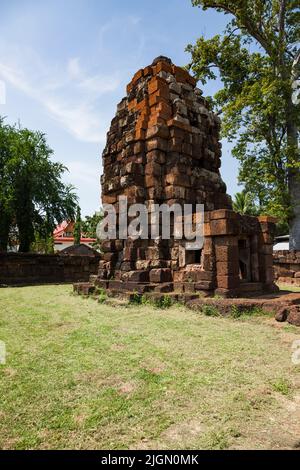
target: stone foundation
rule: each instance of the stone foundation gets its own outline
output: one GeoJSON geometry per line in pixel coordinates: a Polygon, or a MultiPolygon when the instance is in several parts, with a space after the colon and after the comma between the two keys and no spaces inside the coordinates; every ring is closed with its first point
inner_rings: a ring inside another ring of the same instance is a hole
{"type": "MultiPolygon", "coordinates": [[[[123,268],[124,264],[112,266],[110,261],[110,271],[106,272],[107,261],[101,259],[100,267],[96,284],[101,287],[115,291],[137,292],[142,294],[153,291],[163,293],[171,292],[186,293],[202,292],[211,295],[215,294],[233,297],[250,294],[254,292],[274,291],[272,259],[272,232],[274,225],[272,221],[265,217],[258,218],[240,215],[230,210],[217,210],[206,213],[204,227],[205,235],[203,248],[199,253],[199,263],[192,259],[198,254],[185,249],[184,244],[180,244],[175,252],[174,259],[162,258],[152,259],[153,251],[142,260],[128,260],[130,267],[128,271],[123,268]],[[108,279],[110,274],[114,279],[108,279]]],[[[143,244],[147,248],[148,240],[139,240],[131,244],[137,253],[143,244]]],[[[111,241],[104,244],[105,249],[113,247],[115,242],[111,241]]],[[[106,257],[105,253],[102,258],[106,257]]]]}
{"type": "Polygon", "coordinates": [[[275,251],[273,254],[274,271],[275,279],[278,284],[282,284],[293,285],[300,288],[300,251],[294,251],[284,250],[282,251],[275,251]]]}

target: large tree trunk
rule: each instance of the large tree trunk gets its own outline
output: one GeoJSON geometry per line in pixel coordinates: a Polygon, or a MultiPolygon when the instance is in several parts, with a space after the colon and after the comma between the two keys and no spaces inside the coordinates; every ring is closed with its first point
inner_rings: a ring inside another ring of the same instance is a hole
{"type": "MultiPolygon", "coordinates": [[[[290,231],[289,250],[300,250],[300,173],[299,169],[295,169],[291,168],[289,171],[289,187],[290,201],[292,209],[293,216],[290,220],[290,231]]],[[[295,153],[298,151],[298,134],[297,127],[295,123],[294,119],[291,119],[287,126],[288,140],[290,147],[294,149],[295,153]]]]}
{"type": "Polygon", "coordinates": [[[0,223],[0,252],[5,252],[7,251],[9,236],[10,225],[11,221],[9,217],[3,212],[1,210],[0,215],[1,218],[0,223]]]}
{"type": "Polygon", "coordinates": [[[30,247],[34,239],[34,231],[30,207],[30,202],[27,206],[25,202],[23,209],[17,212],[16,216],[16,220],[18,228],[19,234],[19,252],[23,252],[26,253],[30,251],[30,247]]]}
{"type": "MultiPolygon", "coordinates": [[[[290,250],[300,250],[300,169],[291,169],[289,173],[289,188],[291,207],[292,205],[293,216],[290,221],[290,239],[289,246],[290,250]]],[[[287,118],[287,140],[290,148],[294,149],[295,156],[299,158],[298,130],[295,116],[296,118],[296,105],[291,97],[288,107],[287,118]]],[[[292,84],[299,78],[299,74],[300,52],[299,52],[293,64],[292,77],[292,84]]]]}
{"type": "MultiPolygon", "coordinates": [[[[292,217],[290,220],[290,250],[300,250],[300,169],[291,168],[289,171],[289,187],[290,201],[292,209],[292,217]]],[[[290,148],[294,149],[294,154],[297,159],[298,149],[298,130],[294,119],[290,119],[287,126],[287,137],[288,143],[290,148]]],[[[289,115],[294,116],[294,114],[292,113],[289,115]]]]}
{"type": "Polygon", "coordinates": [[[290,195],[291,203],[293,211],[293,216],[290,221],[290,231],[289,250],[300,250],[300,172],[293,171],[289,178],[290,195]]]}

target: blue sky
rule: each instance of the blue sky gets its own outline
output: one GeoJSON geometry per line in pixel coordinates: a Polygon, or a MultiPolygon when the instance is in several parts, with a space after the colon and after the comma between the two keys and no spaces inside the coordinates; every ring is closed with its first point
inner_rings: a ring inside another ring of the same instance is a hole
{"type": "MultiPolygon", "coordinates": [[[[47,134],[48,142],[54,151],[54,158],[64,163],[70,170],[65,179],[77,188],[83,215],[91,214],[100,207],[100,195],[101,153],[105,143],[105,136],[116,110],[116,105],[124,95],[126,85],[137,70],[149,64],[159,55],[169,56],[177,65],[185,65],[189,60],[189,56],[185,51],[186,44],[192,43],[202,34],[208,37],[223,31],[227,19],[221,14],[212,11],[204,12],[191,6],[190,0],[50,0],[0,0],[0,79],[5,83],[6,103],[0,105],[0,115],[7,116],[10,123],[20,121],[24,127],[41,130],[47,134]]],[[[224,141],[221,173],[231,195],[238,191],[237,180],[237,162],[230,156],[230,146],[224,141]]],[[[212,82],[203,88],[206,95],[213,94],[221,84],[212,82]]]]}

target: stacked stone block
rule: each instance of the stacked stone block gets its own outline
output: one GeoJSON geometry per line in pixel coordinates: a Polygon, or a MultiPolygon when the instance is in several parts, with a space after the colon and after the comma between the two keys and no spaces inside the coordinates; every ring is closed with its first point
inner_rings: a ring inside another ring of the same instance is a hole
{"type": "Polygon", "coordinates": [[[274,252],[273,257],[275,276],[276,281],[281,284],[293,285],[300,288],[300,251],[279,250],[274,252]]]}
{"type": "Polygon", "coordinates": [[[275,219],[268,217],[254,217],[245,215],[241,215],[231,210],[218,210],[210,212],[206,216],[205,233],[207,239],[211,239],[211,243],[215,250],[215,264],[212,269],[216,272],[216,293],[224,295],[229,292],[233,294],[246,293],[250,291],[260,291],[258,290],[270,291],[274,290],[272,255],[273,245],[273,239],[275,227],[275,219]],[[246,267],[246,262],[243,258],[243,251],[246,251],[248,259],[248,271],[243,279],[241,268],[241,261],[246,267]]]}
{"type": "Polygon", "coordinates": [[[122,209],[119,205],[119,196],[126,196],[129,206],[136,203],[147,203],[149,221],[154,204],[201,204],[205,207],[205,240],[203,248],[198,254],[187,250],[185,240],[150,239],[150,233],[146,234],[146,239],[133,240],[128,238],[123,240],[119,231],[116,240],[103,241],[97,284],[112,290],[168,292],[174,290],[182,292],[206,291],[212,292],[218,289],[220,293],[236,292],[240,284],[239,255],[239,235],[250,235],[246,242],[251,244],[252,279],[265,285],[272,285],[271,263],[269,257],[269,221],[265,221],[264,226],[255,218],[243,218],[232,211],[231,199],[226,193],[226,186],[220,176],[221,157],[220,120],[210,109],[200,90],[196,86],[196,81],[187,71],[173,64],[169,58],[158,57],[151,65],[137,72],[127,87],[127,95],[119,104],[107,136],[107,143],[103,153],[102,202],[113,205],[118,215],[122,216],[122,209]]]}

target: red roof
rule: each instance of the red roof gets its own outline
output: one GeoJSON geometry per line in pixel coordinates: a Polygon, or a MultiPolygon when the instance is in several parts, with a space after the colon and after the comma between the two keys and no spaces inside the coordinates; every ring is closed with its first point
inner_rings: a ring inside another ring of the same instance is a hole
{"type": "MultiPolygon", "coordinates": [[[[67,242],[74,241],[74,237],[54,237],[54,241],[57,242],[67,242]]],[[[80,242],[83,243],[91,243],[96,241],[96,238],[89,238],[81,237],[80,242]]]]}
{"type": "MultiPolygon", "coordinates": [[[[53,237],[55,242],[57,243],[71,242],[75,241],[73,236],[63,236],[64,233],[67,232],[73,233],[74,229],[74,222],[72,222],[64,221],[55,228],[53,232],[53,237]]],[[[82,235],[80,241],[80,243],[92,243],[96,241],[96,238],[86,237],[85,238],[82,233],[82,235]]]]}
{"type": "Polygon", "coordinates": [[[63,222],[56,227],[53,232],[54,237],[65,230],[69,224],[67,221],[65,221],[63,222]]]}

